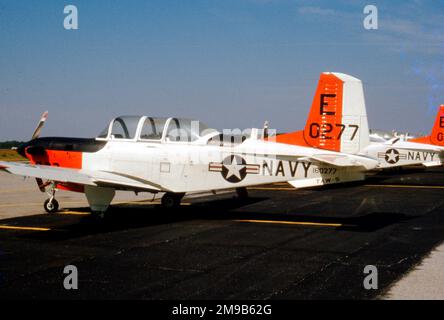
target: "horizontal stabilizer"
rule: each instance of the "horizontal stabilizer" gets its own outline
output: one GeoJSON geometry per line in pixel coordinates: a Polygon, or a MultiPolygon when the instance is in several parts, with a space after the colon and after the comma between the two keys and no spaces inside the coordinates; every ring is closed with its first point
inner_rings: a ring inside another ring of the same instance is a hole
{"type": "Polygon", "coordinates": [[[365,174],[362,172],[350,171],[345,170],[336,178],[326,177],[307,179],[300,179],[296,180],[288,181],[289,184],[296,188],[306,188],[319,186],[332,184],[348,182],[359,181],[365,180],[365,174]]]}
{"type": "Polygon", "coordinates": [[[367,157],[350,155],[340,154],[335,155],[329,154],[316,154],[311,157],[312,159],[339,167],[362,167],[366,169],[366,170],[370,170],[376,167],[378,163],[378,161],[367,157]]]}
{"type": "Polygon", "coordinates": [[[434,161],[432,162],[423,162],[422,164],[426,167],[430,167],[441,166],[442,164],[442,162],[440,161],[434,161]]]}

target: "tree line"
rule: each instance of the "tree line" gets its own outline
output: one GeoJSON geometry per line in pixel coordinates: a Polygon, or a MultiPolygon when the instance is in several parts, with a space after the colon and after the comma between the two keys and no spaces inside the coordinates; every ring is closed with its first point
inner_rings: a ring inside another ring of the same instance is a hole
{"type": "Polygon", "coordinates": [[[0,149],[11,149],[13,147],[17,147],[24,142],[20,141],[13,140],[11,141],[5,141],[1,142],[0,140],[0,149]]]}

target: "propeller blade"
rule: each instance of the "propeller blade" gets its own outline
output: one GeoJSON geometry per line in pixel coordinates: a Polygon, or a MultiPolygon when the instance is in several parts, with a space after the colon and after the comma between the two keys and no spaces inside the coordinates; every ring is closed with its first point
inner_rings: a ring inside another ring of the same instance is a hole
{"type": "MultiPolygon", "coordinates": [[[[42,115],[40,120],[32,136],[31,140],[37,139],[39,137],[41,130],[43,127],[48,117],[48,111],[45,111],[42,115]]],[[[41,192],[45,192],[46,190],[46,185],[41,178],[37,178],[35,179],[39,189],[41,192]]],[[[39,150],[40,152],[42,151],[40,150],[39,150]]]]}
{"type": "Polygon", "coordinates": [[[38,138],[40,134],[41,130],[43,127],[48,117],[48,111],[45,111],[42,115],[42,116],[32,136],[31,140],[38,138]]]}

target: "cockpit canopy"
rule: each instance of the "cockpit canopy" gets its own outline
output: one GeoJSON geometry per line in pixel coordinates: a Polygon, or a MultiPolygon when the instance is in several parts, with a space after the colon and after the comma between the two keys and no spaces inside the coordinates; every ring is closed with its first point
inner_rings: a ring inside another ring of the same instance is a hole
{"type": "Polygon", "coordinates": [[[208,126],[197,120],[178,118],[159,118],[143,116],[121,116],[112,120],[109,126],[102,131],[97,138],[101,140],[128,140],[151,141],[165,141],[192,142],[211,133],[217,133],[217,131],[208,127],[208,126]]]}

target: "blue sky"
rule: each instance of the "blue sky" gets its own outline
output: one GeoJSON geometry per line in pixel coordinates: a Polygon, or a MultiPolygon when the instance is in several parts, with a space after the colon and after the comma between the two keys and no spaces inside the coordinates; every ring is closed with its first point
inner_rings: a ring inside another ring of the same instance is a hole
{"type": "Polygon", "coordinates": [[[444,101],[444,1],[371,1],[213,0],[106,1],[100,0],[44,1],[0,0],[0,140],[29,138],[41,113],[49,109],[49,119],[42,135],[93,137],[115,116],[121,114],[143,114],[157,116],[179,116],[197,118],[218,129],[261,127],[265,119],[279,131],[297,130],[303,127],[313,96],[320,71],[334,71],[348,73],[363,80],[370,127],[390,130],[395,129],[427,133],[432,126],[437,106],[444,101]],[[63,7],[69,4],[75,4],[79,11],[79,30],[68,31],[63,28],[63,7]],[[363,7],[368,4],[377,5],[379,12],[379,30],[363,29],[363,7]]]}

